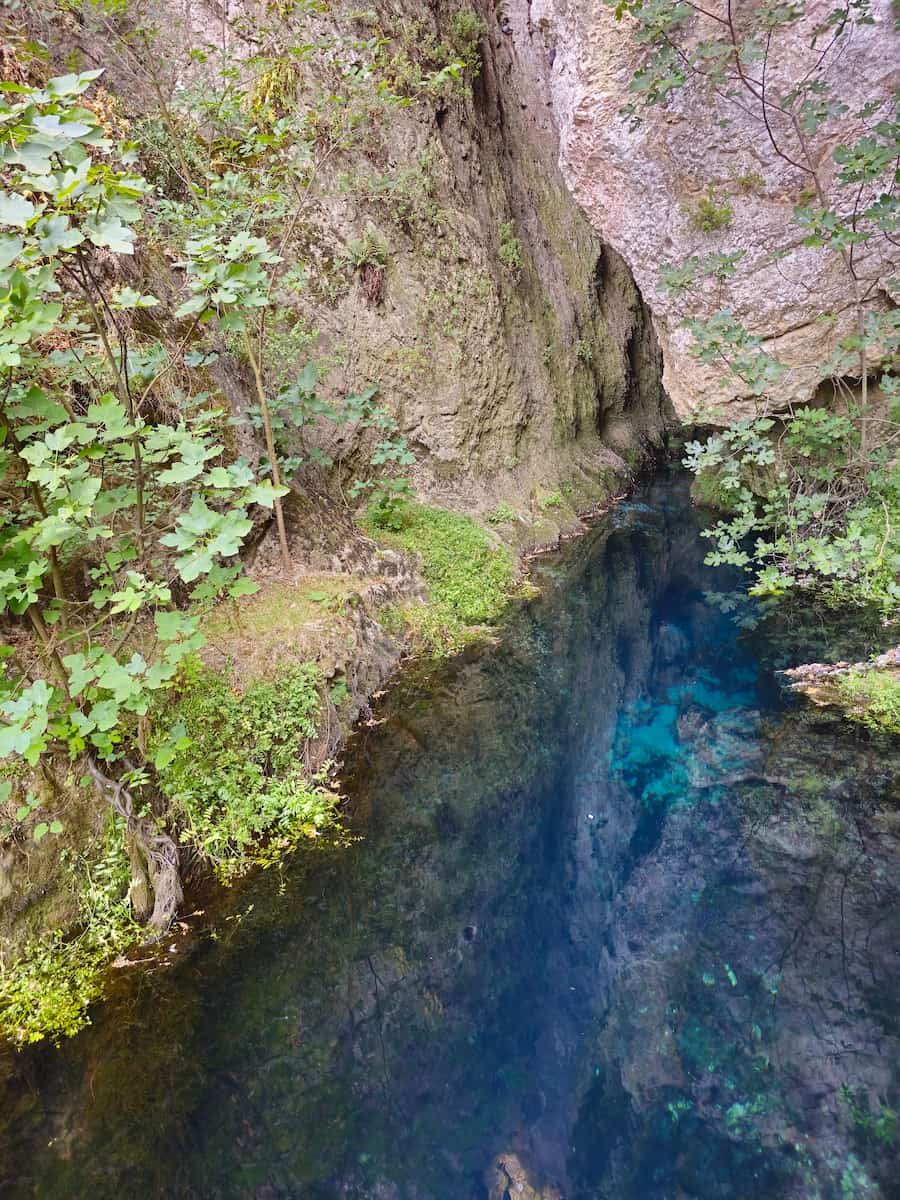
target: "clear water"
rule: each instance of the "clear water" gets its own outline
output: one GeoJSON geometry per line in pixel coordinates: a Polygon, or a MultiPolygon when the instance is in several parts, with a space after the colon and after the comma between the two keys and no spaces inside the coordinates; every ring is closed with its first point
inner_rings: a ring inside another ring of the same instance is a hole
{"type": "Polygon", "coordinates": [[[172,967],[130,975],[71,1044],[0,1059],[0,1193],[13,1197],[376,1197],[382,1200],[497,1200],[561,1195],[570,1200],[891,1199],[900,1195],[900,986],[900,760],[889,743],[784,699],[775,670],[792,661],[875,649],[877,636],[857,627],[848,640],[795,615],[746,635],[703,594],[729,585],[701,566],[705,547],[682,479],[658,480],[590,535],[539,568],[544,593],[513,619],[499,646],[479,649],[425,681],[408,676],[354,747],[348,844],[321,848],[233,893],[209,935],[201,923],[173,941],[172,967]]]}

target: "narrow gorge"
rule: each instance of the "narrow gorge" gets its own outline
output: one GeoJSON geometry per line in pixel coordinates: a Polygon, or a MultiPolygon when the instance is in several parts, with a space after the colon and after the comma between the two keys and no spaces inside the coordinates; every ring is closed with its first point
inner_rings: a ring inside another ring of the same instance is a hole
{"type": "Polygon", "coordinates": [[[803,5],[562,0],[479,3],[319,0],[42,0],[1,14],[0,343],[2,681],[0,690],[0,1193],[12,1199],[129,1196],[277,1200],[900,1200],[900,634],[900,250],[900,32],[888,0],[803,5]]]}

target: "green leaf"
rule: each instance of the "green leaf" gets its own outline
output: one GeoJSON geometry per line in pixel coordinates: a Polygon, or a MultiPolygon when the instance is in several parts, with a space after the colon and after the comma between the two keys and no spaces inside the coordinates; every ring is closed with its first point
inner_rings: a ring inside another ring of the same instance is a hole
{"type": "Polygon", "coordinates": [[[186,582],[193,582],[202,574],[206,574],[214,564],[213,556],[206,549],[199,549],[177,559],[176,566],[182,579],[186,582]]]}
{"type": "Polygon", "coordinates": [[[24,248],[24,241],[19,237],[8,235],[0,235],[0,270],[4,270],[11,265],[22,252],[24,248]]]}
{"type": "Polygon", "coordinates": [[[247,577],[244,576],[237,579],[234,583],[229,586],[228,591],[229,595],[233,598],[240,598],[240,597],[254,594],[260,590],[260,585],[247,577]]]}
{"type": "Polygon", "coordinates": [[[22,228],[26,227],[28,222],[35,216],[38,210],[34,204],[23,196],[13,193],[0,191],[0,224],[10,225],[22,228]]]}
{"type": "Polygon", "coordinates": [[[96,247],[108,249],[115,253],[133,254],[134,233],[118,217],[106,217],[93,224],[85,226],[88,238],[96,247]]]}
{"type": "Polygon", "coordinates": [[[198,623],[198,619],[194,617],[188,617],[176,610],[170,611],[157,611],[154,615],[158,638],[163,641],[173,641],[183,636],[193,634],[196,630],[198,623]]]}
{"type": "Polygon", "coordinates": [[[158,480],[162,486],[171,486],[187,482],[198,477],[203,471],[202,462],[192,462],[180,461],[159,473],[158,480]]]}
{"type": "Polygon", "coordinates": [[[35,826],[33,833],[33,837],[36,842],[40,841],[49,831],[50,827],[46,822],[42,822],[35,826]]]}
{"type": "Polygon", "coordinates": [[[143,294],[127,286],[119,289],[113,296],[112,307],[120,310],[155,307],[159,304],[157,298],[149,294],[143,294]]]}
{"type": "Polygon", "coordinates": [[[94,664],[88,662],[84,654],[79,653],[66,656],[62,660],[69,677],[69,692],[74,697],[80,695],[91,681],[95,678],[96,670],[94,664]]]}
{"type": "Polygon", "coordinates": [[[104,732],[114,728],[119,719],[119,705],[115,700],[107,699],[93,705],[90,711],[89,716],[95,723],[97,729],[104,732]]]}
{"type": "Polygon", "coordinates": [[[174,314],[176,318],[202,313],[208,306],[208,300],[207,295],[203,294],[192,297],[177,308],[174,314]]]}
{"type": "Polygon", "coordinates": [[[48,256],[52,256],[62,249],[69,250],[73,249],[84,241],[84,235],[77,229],[72,228],[67,217],[60,215],[42,217],[37,223],[34,231],[38,238],[41,250],[48,256]]]}
{"type": "Polygon", "coordinates": [[[86,91],[90,84],[104,73],[102,68],[73,74],[52,78],[47,85],[47,90],[51,96],[63,97],[73,95],[79,95],[86,91]]]}

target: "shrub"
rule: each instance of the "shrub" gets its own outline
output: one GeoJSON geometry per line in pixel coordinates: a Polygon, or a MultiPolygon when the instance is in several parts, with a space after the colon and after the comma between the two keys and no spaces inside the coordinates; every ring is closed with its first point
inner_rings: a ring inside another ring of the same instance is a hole
{"type": "Polygon", "coordinates": [[[473,75],[477,75],[481,67],[480,43],[487,31],[486,23],[472,10],[464,9],[455,12],[450,22],[450,37],[452,48],[458,58],[473,75]]]}
{"type": "Polygon", "coordinates": [[[745,194],[750,193],[757,192],[763,189],[765,185],[764,177],[757,171],[748,171],[735,176],[735,184],[740,191],[745,194]]]}
{"type": "Polygon", "coordinates": [[[513,222],[505,222],[500,225],[498,232],[499,243],[498,256],[505,267],[514,273],[518,273],[524,267],[524,262],[521,243],[515,235],[513,222]]]}
{"type": "Polygon", "coordinates": [[[733,209],[727,197],[723,197],[716,189],[709,188],[704,195],[699,198],[694,207],[688,210],[690,228],[696,232],[716,232],[727,228],[731,225],[733,217],[733,209]]]}
{"type": "Polygon", "coordinates": [[[109,963],[139,937],[140,929],[132,916],[128,895],[130,869],[123,842],[123,829],[110,817],[98,857],[90,862],[82,856],[68,855],[64,864],[72,891],[79,897],[80,932],[69,938],[55,929],[27,943],[22,955],[11,962],[0,962],[0,1034],[20,1045],[37,1042],[49,1036],[54,1042],[72,1035],[89,1023],[88,1006],[102,996],[109,963]]]}
{"type": "Polygon", "coordinates": [[[517,514],[515,509],[507,503],[500,503],[495,508],[487,517],[488,524],[496,525],[513,522],[517,519],[517,514]]]}
{"type": "Polygon", "coordinates": [[[303,757],[307,742],[316,736],[323,683],[322,671],[313,664],[298,665],[274,681],[253,683],[242,695],[232,690],[228,677],[192,662],[161,746],[172,747],[156,760],[161,789],[168,799],[173,820],[182,828],[181,838],[214,864],[218,876],[227,882],[256,862],[266,863],[305,837],[314,837],[334,823],[338,798],[311,777],[303,757]]]}

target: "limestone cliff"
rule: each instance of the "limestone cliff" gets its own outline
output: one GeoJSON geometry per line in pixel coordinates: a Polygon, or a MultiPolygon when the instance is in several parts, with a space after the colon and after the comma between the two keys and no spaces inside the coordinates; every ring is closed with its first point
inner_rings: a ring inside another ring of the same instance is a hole
{"type": "MultiPolygon", "coordinates": [[[[407,75],[420,69],[424,46],[445,37],[464,5],[383,0],[367,9],[341,2],[325,6],[284,6],[284,18],[248,2],[223,10],[205,0],[140,5],[157,25],[153,64],[111,31],[110,22],[53,18],[52,36],[107,69],[103,80],[141,137],[151,129],[142,113],[154,109],[157,86],[174,99],[214,90],[222,46],[237,64],[261,53],[279,82],[282,110],[301,115],[313,137],[314,167],[296,211],[284,216],[282,254],[304,274],[288,298],[293,326],[279,345],[283,378],[310,357],[328,371],[328,387],[336,396],[376,382],[387,405],[398,415],[418,461],[413,473],[419,494],[478,512],[504,501],[525,506],[560,488],[572,510],[604,496],[662,433],[667,405],[660,384],[660,358],[647,307],[619,255],[606,245],[573,201],[558,166],[559,144],[536,46],[517,44],[491,10],[474,52],[480,62],[466,87],[433,95],[408,85],[407,75]],[[383,41],[390,87],[409,96],[402,105],[379,106],[377,89],[347,83],[352,50],[307,54],[302,47],[330,40],[344,47],[383,41]],[[362,238],[379,247],[378,285],[372,290],[351,259],[362,238]]],[[[328,448],[340,461],[351,460],[359,447],[353,430],[337,431],[328,448]]],[[[240,404],[240,383],[231,374],[230,389],[240,404]]],[[[164,165],[156,182],[165,186],[171,174],[164,165]]]]}
{"type": "MultiPolygon", "coordinates": [[[[774,393],[780,403],[807,399],[827,373],[822,366],[853,322],[847,307],[847,279],[837,254],[801,246],[802,232],[789,222],[807,184],[802,173],[776,157],[753,106],[713,97],[692,85],[674,92],[666,104],[647,110],[636,128],[618,110],[635,98],[627,89],[643,55],[630,17],[617,22],[612,6],[580,0],[517,0],[505,11],[517,48],[523,45],[548,80],[560,136],[560,165],[568,186],[598,232],[621,254],[653,312],[665,363],[664,382],[678,415],[688,418],[717,399],[726,403],[742,397],[734,385],[719,391],[719,371],[702,365],[690,353],[684,317],[706,316],[725,305],[711,284],[680,301],[660,287],[659,266],[714,252],[744,250],[742,268],[728,286],[727,306],[790,370],[774,393]],[[729,227],[705,232],[692,229],[692,210],[711,193],[732,209],[729,227]],[[816,318],[833,310],[840,315],[833,324],[816,318]],[[782,259],[771,255],[776,246],[788,250],[782,259]]],[[[899,85],[900,44],[889,0],[876,0],[870,8],[875,22],[854,27],[840,50],[827,60],[821,77],[854,112],[872,99],[886,100],[899,85]]],[[[825,0],[815,0],[789,35],[782,35],[770,72],[776,88],[815,69],[824,46],[810,47],[814,27],[826,19],[833,6],[825,0]]],[[[887,303],[899,256],[887,241],[877,260],[868,264],[875,300],[887,303]]],[[[832,179],[837,168],[829,160],[835,137],[827,130],[818,149],[832,179]]],[[[691,44],[710,34],[710,21],[697,16],[686,37],[691,44]]]]}

